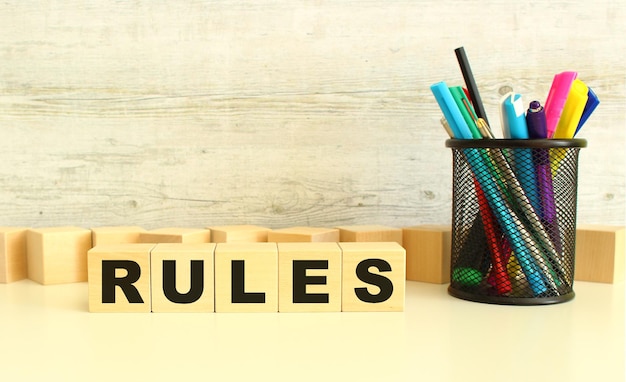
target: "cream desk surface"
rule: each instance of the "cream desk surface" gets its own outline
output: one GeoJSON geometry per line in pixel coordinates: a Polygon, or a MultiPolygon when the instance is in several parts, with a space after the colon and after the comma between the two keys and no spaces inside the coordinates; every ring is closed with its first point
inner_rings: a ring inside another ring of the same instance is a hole
{"type": "Polygon", "coordinates": [[[88,313],[87,283],[44,286],[25,280],[10,284],[0,284],[0,381],[178,381],[193,377],[199,380],[348,381],[624,381],[624,284],[575,283],[576,298],[570,302],[546,306],[498,306],[465,301],[447,295],[447,286],[406,281],[406,311],[398,313],[121,313],[88,313]]]}

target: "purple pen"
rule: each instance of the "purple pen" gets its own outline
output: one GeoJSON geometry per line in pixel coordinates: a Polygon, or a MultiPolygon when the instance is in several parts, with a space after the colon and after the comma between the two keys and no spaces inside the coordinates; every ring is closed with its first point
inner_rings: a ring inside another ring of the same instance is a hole
{"type": "Polygon", "coordinates": [[[532,101],[530,105],[526,115],[526,119],[529,136],[532,139],[543,139],[547,138],[547,123],[544,109],[541,105],[539,101],[532,101]]]}
{"type": "MultiPolygon", "coordinates": [[[[562,254],[562,247],[557,217],[551,168],[549,149],[535,149],[533,153],[533,160],[535,164],[535,168],[541,203],[540,211],[537,211],[542,221],[549,232],[548,233],[557,253],[562,254]]],[[[526,116],[529,137],[532,139],[543,139],[547,138],[547,125],[545,111],[538,101],[532,101],[529,106],[526,116]]]]}

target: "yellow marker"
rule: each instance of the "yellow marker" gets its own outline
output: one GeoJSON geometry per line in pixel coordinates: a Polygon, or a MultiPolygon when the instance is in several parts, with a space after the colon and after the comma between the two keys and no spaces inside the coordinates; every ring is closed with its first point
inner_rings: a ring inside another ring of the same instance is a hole
{"type": "Polygon", "coordinates": [[[573,81],[573,82],[560,118],[553,138],[558,139],[572,139],[574,136],[588,98],[588,88],[581,80],[577,79],[573,81]]]}

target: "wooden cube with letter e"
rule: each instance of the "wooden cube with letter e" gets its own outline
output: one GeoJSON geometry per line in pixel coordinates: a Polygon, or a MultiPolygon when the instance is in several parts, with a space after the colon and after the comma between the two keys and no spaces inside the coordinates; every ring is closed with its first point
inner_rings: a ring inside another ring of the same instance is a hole
{"type": "Polygon", "coordinates": [[[150,264],[150,253],[155,244],[115,244],[103,245],[92,248],[88,253],[89,278],[88,282],[89,312],[151,312],[151,287],[150,264]]]}
{"type": "Polygon", "coordinates": [[[165,243],[157,244],[151,252],[151,284],[152,312],[214,312],[214,250],[216,245],[212,243],[186,244],[174,244],[165,243]]]}
{"type": "Polygon", "coordinates": [[[276,243],[218,243],[215,250],[215,312],[278,312],[278,253],[276,243]]]}
{"type": "Polygon", "coordinates": [[[405,300],[405,249],[395,242],[348,242],[339,244],[342,251],[342,311],[403,311],[405,300]]]}
{"type": "Polygon", "coordinates": [[[279,269],[279,312],[341,312],[341,273],[342,259],[341,250],[337,243],[325,242],[316,243],[278,243],[279,269]]]}

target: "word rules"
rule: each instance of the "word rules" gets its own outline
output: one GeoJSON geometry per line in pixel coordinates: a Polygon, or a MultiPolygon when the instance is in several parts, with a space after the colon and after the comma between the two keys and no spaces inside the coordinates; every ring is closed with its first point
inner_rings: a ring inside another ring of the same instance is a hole
{"type": "Polygon", "coordinates": [[[131,244],[101,245],[90,249],[88,256],[89,312],[328,312],[351,311],[403,311],[405,295],[405,249],[395,242],[360,242],[338,243],[331,242],[267,243],[131,244]]]}

